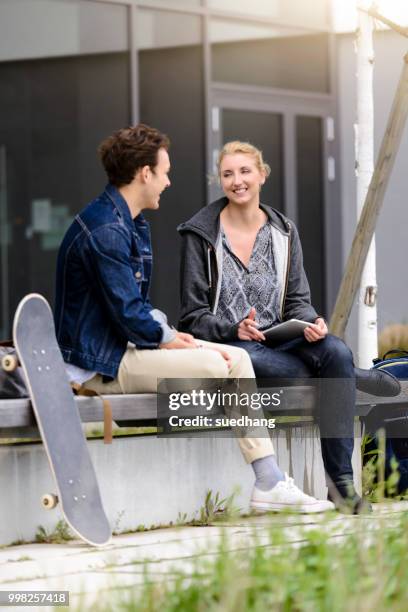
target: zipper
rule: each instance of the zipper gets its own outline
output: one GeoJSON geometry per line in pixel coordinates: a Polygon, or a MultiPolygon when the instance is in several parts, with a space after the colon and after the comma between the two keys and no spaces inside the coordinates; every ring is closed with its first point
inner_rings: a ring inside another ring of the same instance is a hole
{"type": "MultiPolygon", "coordinates": [[[[216,283],[214,278],[213,280],[212,269],[212,255],[214,252],[214,257],[216,260],[216,251],[213,245],[207,242],[207,254],[208,276],[208,281],[210,305],[211,311],[213,311],[217,296],[219,278],[216,283]]],[[[218,268],[217,264],[216,266],[217,270],[218,268]]]]}
{"type": "Polygon", "coordinates": [[[215,252],[215,248],[213,244],[209,240],[207,235],[196,227],[187,226],[187,228],[183,227],[183,229],[187,229],[198,235],[206,241],[207,247],[207,263],[208,269],[209,289],[212,289],[213,285],[213,282],[211,268],[211,251],[215,252]]]}
{"type": "Polygon", "coordinates": [[[287,223],[288,235],[288,244],[287,263],[286,272],[285,285],[283,297],[282,301],[281,314],[281,320],[283,320],[284,308],[284,306],[286,298],[288,283],[290,264],[290,259],[291,237],[291,227],[290,223],[287,223]]]}
{"type": "Polygon", "coordinates": [[[208,268],[209,286],[210,291],[212,287],[212,282],[211,263],[211,250],[212,248],[210,244],[208,242],[207,249],[207,262],[208,268]]]}

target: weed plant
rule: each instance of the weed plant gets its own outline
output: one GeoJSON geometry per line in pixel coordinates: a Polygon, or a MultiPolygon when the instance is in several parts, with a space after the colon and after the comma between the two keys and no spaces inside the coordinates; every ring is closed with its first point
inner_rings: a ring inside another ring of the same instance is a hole
{"type": "Polygon", "coordinates": [[[143,585],[126,592],[110,592],[109,599],[112,603],[94,608],[95,612],[157,612],[263,612],[267,610],[289,612],[322,612],[379,611],[406,612],[408,597],[408,513],[404,512],[392,521],[379,517],[363,520],[376,521],[376,529],[367,529],[367,523],[356,517],[353,532],[339,537],[330,536],[330,530],[322,526],[308,530],[303,527],[293,544],[288,543],[288,531],[277,528],[272,522],[267,540],[247,548],[233,551],[229,548],[227,536],[223,537],[215,555],[195,558],[191,571],[174,571],[158,581],[157,576],[145,566],[143,585]]]}
{"type": "Polygon", "coordinates": [[[73,535],[70,530],[68,525],[64,520],[60,520],[56,525],[53,531],[49,532],[47,529],[40,525],[37,529],[35,536],[35,542],[40,543],[47,543],[58,544],[63,543],[69,541],[73,539],[73,535]]]}
{"type": "MultiPolygon", "coordinates": [[[[265,525],[267,535],[261,541],[255,530],[252,540],[237,549],[228,544],[228,528],[223,534],[217,550],[212,553],[191,559],[191,570],[175,568],[160,575],[154,572],[153,565],[144,565],[141,585],[124,591],[110,591],[104,604],[95,608],[95,612],[263,612],[267,610],[287,612],[369,612],[374,611],[403,612],[407,611],[408,591],[408,511],[396,513],[374,514],[363,517],[348,517],[342,521],[342,515],[331,514],[322,522],[312,527],[290,517],[271,518],[269,525],[265,525]]],[[[365,465],[363,489],[373,501],[386,502],[387,496],[395,494],[399,476],[396,461],[388,478],[384,479],[385,437],[380,431],[378,448],[365,465]]],[[[197,524],[212,524],[221,509],[233,507],[232,499],[222,499],[208,490],[197,524]]]]}

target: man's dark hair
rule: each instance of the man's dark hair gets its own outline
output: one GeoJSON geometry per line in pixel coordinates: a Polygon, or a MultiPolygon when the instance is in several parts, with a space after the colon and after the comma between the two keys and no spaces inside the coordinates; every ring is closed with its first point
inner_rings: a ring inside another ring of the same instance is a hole
{"type": "Polygon", "coordinates": [[[170,142],[167,136],[156,129],[143,124],[139,124],[135,126],[123,128],[117,131],[103,141],[98,148],[98,152],[111,184],[120,187],[131,183],[139,169],[147,165],[154,171],[154,168],[157,164],[157,156],[159,148],[169,149],[170,142]]]}

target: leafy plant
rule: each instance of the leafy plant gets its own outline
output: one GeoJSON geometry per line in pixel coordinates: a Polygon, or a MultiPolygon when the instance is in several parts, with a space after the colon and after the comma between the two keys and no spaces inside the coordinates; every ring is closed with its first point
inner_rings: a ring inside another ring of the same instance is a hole
{"type": "Polygon", "coordinates": [[[223,499],[220,498],[219,492],[213,494],[212,490],[207,490],[205,497],[204,504],[199,511],[199,517],[193,520],[191,524],[198,525],[209,525],[219,520],[228,520],[239,513],[239,509],[234,506],[234,499],[236,494],[235,492],[223,499]]]}
{"type": "Polygon", "coordinates": [[[35,541],[39,543],[62,543],[73,539],[73,536],[66,522],[60,519],[56,525],[53,531],[49,533],[43,526],[39,526],[35,535],[35,541]]]}
{"type": "Polygon", "coordinates": [[[363,469],[362,474],[363,491],[364,495],[374,502],[382,502],[385,498],[402,499],[404,496],[398,494],[398,484],[400,479],[399,464],[396,458],[392,457],[386,474],[386,467],[385,463],[386,455],[386,439],[385,430],[379,429],[375,437],[367,435],[363,437],[362,444],[363,469]],[[375,442],[375,448],[373,448],[373,442],[375,442]]]}
{"type": "Polygon", "coordinates": [[[175,523],[177,525],[175,526],[179,526],[186,525],[188,522],[188,517],[187,513],[183,513],[179,512],[175,523]]]}

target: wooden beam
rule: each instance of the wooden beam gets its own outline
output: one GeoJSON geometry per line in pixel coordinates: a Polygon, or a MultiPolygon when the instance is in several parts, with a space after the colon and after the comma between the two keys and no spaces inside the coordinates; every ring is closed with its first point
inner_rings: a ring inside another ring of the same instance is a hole
{"type": "Polygon", "coordinates": [[[330,332],[343,338],[345,330],[361,279],[362,271],[377,222],[400,143],[408,114],[408,54],[406,54],[400,79],[395,95],[388,122],[381,146],[373,175],[357,227],[345,271],[339,291],[330,324],[330,332]]]}
{"type": "Polygon", "coordinates": [[[381,22],[386,25],[391,29],[392,29],[405,37],[408,37],[408,28],[400,25],[390,20],[382,15],[376,10],[373,8],[366,10],[360,8],[361,11],[366,13],[375,19],[381,22]]]}

